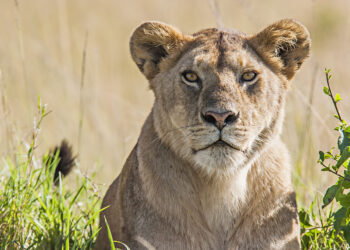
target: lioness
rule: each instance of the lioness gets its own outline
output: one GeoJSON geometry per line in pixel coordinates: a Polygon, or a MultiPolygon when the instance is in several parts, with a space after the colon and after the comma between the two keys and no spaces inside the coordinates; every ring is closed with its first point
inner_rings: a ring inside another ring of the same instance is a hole
{"type": "Polygon", "coordinates": [[[100,221],[102,229],[97,240],[97,249],[109,249],[110,245],[105,222],[106,218],[114,239],[125,243],[132,249],[296,249],[300,248],[299,226],[295,194],[291,181],[291,169],[288,153],[280,138],[284,114],[285,99],[290,80],[309,54],[311,42],[307,29],[297,21],[286,19],[272,24],[256,35],[248,35],[232,30],[206,29],[190,35],[185,35],[173,27],[160,22],[146,22],[139,26],[131,36],[130,49],[133,60],[148,80],[155,97],[153,108],[144,125],[137,143],[127,160],[120,175],[109,188],[103,202],[102,207],[110,206],[101,213],[100,221]]]}

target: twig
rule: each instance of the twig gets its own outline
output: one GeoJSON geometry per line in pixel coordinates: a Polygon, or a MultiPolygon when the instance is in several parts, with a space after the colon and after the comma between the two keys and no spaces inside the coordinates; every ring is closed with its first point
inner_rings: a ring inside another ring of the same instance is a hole
{"type": "Polygon", "coordinates": [[[15,16],[17,32],[18,32],[18,40],[20,52],[22,67],[24,83],[27,96],[28,97],[30,97],[29,94],[28,84],[27,77],[25,61],[25,56],[23,39],[23,35],[21,22],[20,15],[20,6],[18,0],[14,0],[15,7],[16,11],[16,16],[15,16]]]}
{"type": "Polygon", "coordinates": [[[342,178],[347,181],[350,182],[350,179],[346,177],[341,175],[334,171],[330,169],[328,171],[336,175],[341,178],[342,178]]]}
{"type": "Polygon", "coordinates": [[[320,126],[321,124],[324,128],[326,132],[329,136],[333,136],[334,135],[330,133],[328,127],[324,121],[321,116],[318,112],[309,101],[305,96],[299,89],[295,88],[293,88],[294,94],[295,92],[298,96],[299,95],[301,101],[305,103],[310,109],[313,112],[311,112],[319,122],[320,126]]]}
{"type": "MultiPolygon", "coordinates": [[[[330,169],[327,170],[327,171],[332,173],[345,180],[349,182],[350,182],[350,179],[348,177],[344,176],[341,175],[337,173],[337,172],[330,169]]],[[[319,163],[324,167],[327,168],[329,167],[327,166],[322,162],[319,163]]]]}
{"type": "Polygon", "coordinates": [[[210,6],[214,16],[215,16],[216,21],[218,29],[222,29],[223,28],[223,24],[220,12],[219,11],[218,5],[216,0],[208,0],[210,6]]]}
{"type": "MultiPolygon", "coordinates": [[[[303,149],[306,147],[307,141],[307,134],[310,134],[311,129],[312,125],[312,115],[311,117],[312,110],[311,108],[313,104],[313,99],[316,82],[317,75],[318,65],[315,65],[314,68],[312,76],[312,80],[310,89],[308,102],[309,104],[307,110],[305,114],[305,126],[302,132],[299,148],[302,155],[301,156],[301,157],[304,162],[304,156],[308,153],[303,149]]],[[[310,139],[308,142],[310,143],[310,139]]],[[[307,148],[310,149],[310,147],[307,148]]]]}
{"type": "Polygon", "coordinates": [[[6,92],[5,84],[3,83],[2,72],[0,68],[0,88],[1,98],[2,114],[2,118],[4,122],[5,130],[5,138],[8,154],[10,151],[10,134],[9,130],[8,113],[7,100],[5,94],[5,90],[6,92]]]}
{"type": "Polygon", "coordinates": [[[326,75],[326,80],[330,95],[331,98],[334,106],[336,110],[338,116],[338,120],[339,118],[340,122],[344,122],[343,121],[341,117],[340,113],[338,109],[337,104],[332,93],[332,92],[329,81],[330,77],[329,74],[329,70],[325,69],[326,75]]]}
{"type": "Polygon", "coordinates": [[[80,109],[79,116],[80,114],[79,121],[78,140],[78,155],[79,155],[81,147],[82,130],[83,126],[84,108],[83,91],[85,79],[86,65],[87,50],[88,38],[88,32],[86,32],[84,44],[82,62],[81,74],[80,89],[80,109]]]}
{"type": "Polygon", "coordinates": [[[314,67],[312,80],[309,95],[309,100],[310,106],[308,108],[306,116],[306,124],[308,124],[310,130],[311,126],[311,121],[312,123],[311,114],[311,107],[313,104],[315,85],[316,85],[317,77],[318,66],[317,63],[314,67]]]}
{"type": "Polygon", "coordinates": [[[42,123],[44,118],[52,112],[53,111],[50,111],[46,112],[46,105],[43,105],[42,107],[40,98],[39,96],[38,115],[39,118],[37,122],[37,117],[34,117],[34,123],[32,135],[32,141],[30,147],[28,151],[27,157],[27,161],[26,168],[28,165],[30,166],[29,171],[29,173],[31,173],[33,164],[33,151],[36,150],[37,146],[37,142],[42,123]]]}

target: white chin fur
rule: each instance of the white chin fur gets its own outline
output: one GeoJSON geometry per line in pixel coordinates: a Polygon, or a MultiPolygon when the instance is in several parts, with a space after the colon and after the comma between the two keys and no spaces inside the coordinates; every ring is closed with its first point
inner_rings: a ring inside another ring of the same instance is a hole
{"type": "Polygon", "coordinates": [[[194,160],[197,167],[202,171],[209,176],[216,175],[229,174],[235,172],[243,163],[245,159],[243,152],[237,151],[233,149],[227,148],[220,148],[214,147],[210,148],[196,152],[194,156],[194,160]]]}

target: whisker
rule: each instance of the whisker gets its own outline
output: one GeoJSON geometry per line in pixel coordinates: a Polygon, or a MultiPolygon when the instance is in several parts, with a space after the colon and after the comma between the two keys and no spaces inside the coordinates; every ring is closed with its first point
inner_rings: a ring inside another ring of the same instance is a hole
{"type": "Polygon", "coordinates": [[[243,136],[247,134],[246,132],[242,131],[234,131],[232,134],[232,136],[243,136]]]}
{"type": "MultiPolygon", "coordinates": [[[[167,136],[171,134],[173,132],[179,131],[180,130],[189,128],[194,127],[202,124],[192,124],[187,126],[177,128],[175,129],[170,130],[161,135],[158,136],[151,141],[148,145],[149,146],[150,146],[155,143],[159,142],[167,136]]],[[[185,136],[187,136],[191,134],[192,132],[187,133],[189,134],[185,134],[185,136]]],[[[179,139],[180,138],[176,138],[177,141],[173,141],[176,143],[179,139]]]]}
{"type": "MultiPolygon", "coordinates": [[[[149,143],[145,151],[142,151],[146,154],[148,154],[149,151],[153,150],[153,148],[149,146],[151,146],[151,145],[156,143],[161,142],[161,138],[159,137],[156,138],[149,143]]],[[[176,145],[177,144],[182,143],[181,141],[180,143],[180,138],[176,137],[175,139],[174,137],[172,143],[176,145]]],[[[162,138],[164,138],[163,136],[162,138]]]]}
{"type": "Polygon", "coordinates": [[[162,135],[159,136],[161,139],[168,135],[169,133],[184,129],[194,127],[202,124],[191,124],[193,125],[189,125],[187,126],[181,127],[174,129],[170,130],[166,132],[162,135]]]}

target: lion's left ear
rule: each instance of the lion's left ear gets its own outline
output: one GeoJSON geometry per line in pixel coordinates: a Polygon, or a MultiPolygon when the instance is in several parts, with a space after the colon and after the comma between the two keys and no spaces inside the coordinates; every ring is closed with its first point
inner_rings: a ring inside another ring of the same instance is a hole
{"type": "Polygon", "coordinates": [[[289,19],[283,19],[269,26],[259,33],[248,38],[248,42],[265,62],[270,65],[275,72],[282,73],[288,80],[291,79],[304,61],[309,55],[310,51],[311,41],[309,33],[305,26],[295,20],[289,19]]]}

